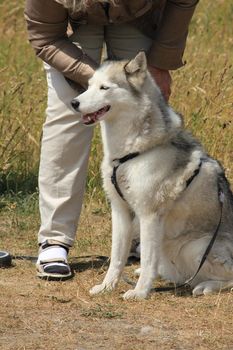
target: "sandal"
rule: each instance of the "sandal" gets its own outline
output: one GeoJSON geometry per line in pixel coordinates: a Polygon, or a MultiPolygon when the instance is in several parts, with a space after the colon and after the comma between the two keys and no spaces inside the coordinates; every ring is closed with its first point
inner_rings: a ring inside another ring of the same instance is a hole
{"type": "Polygon", "coordinates": [[[51,245],[44,248],[42,247],[41,251],[40,251],[36,265],[37,271],[37,276],[42,279],[58,281],[65,280],[72,278],[73,274],[67,260],[67,251],[64,247],[57,245],[51,245]]]}

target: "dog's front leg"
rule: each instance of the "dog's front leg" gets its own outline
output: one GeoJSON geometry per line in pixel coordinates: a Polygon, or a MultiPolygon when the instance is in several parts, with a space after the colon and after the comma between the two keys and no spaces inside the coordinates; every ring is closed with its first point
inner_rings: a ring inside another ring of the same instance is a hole
{"type": "Polygon", "coordinates": [[[159,216],[155,214],[151,214],[140,218],[140,230],[141,252],[141,267],[140,276],[136,285],[135,289],[126,292],[123,297],[125,299],[143,299],[147,297],[150,290],[152,286],[153,281],[158,275],[158,266],[159,262],[162,239],[163,233],[163,223],[159,216]]]}
{"type": "Polygon", "coordinates": [[[129,254],[130,246],[132,239],[132,221],[129,209],[128,208],[125,203],[118,203],[120,202],[112,204],[112,244],[111,259],[109,268],[105,277],[102,284],[94,286],[90,291],[90,294],[97,294],[105,290],[111,290],[115,288],[120,278],[122,272],[127,260],[129,254]]]}

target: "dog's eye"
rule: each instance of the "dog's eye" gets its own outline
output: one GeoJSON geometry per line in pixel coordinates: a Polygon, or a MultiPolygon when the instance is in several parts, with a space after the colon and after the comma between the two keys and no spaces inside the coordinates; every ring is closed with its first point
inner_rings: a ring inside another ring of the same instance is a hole
{"type": "Polygon", "coordinates": [[[101,90],[108,90],[110,88],[108,86],[102,85],[100,87],[101,90]]]}

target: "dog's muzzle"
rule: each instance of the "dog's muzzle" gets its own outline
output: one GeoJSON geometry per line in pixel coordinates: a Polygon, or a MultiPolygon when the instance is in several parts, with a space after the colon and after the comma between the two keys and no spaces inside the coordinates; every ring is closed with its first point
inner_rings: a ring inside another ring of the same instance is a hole
{"type": "MultiPolygon", "coordinates": [[[[98,122],[104,115],[106,113],[110,110],[111,106],[110,105],[106,105],[98,110],[91,113],[82,114],[81,117],[81,121],[86,125],[92,125],[98,122]]],[[[80,103],[77,99],[73,99],[71,102],[71,105],[73,109],[77,112],[81,113],[81,111],[79,109],[80,103]]]]}
{"type": "Polygon", "coordinates": [[[90,125],[94,124],[100,120],[104,115],[106,113],[109,111],[110,107],[109,105],[106,106],[92,113],[90,113],[82,115],[82,120],[85,125],[90,125]]]}

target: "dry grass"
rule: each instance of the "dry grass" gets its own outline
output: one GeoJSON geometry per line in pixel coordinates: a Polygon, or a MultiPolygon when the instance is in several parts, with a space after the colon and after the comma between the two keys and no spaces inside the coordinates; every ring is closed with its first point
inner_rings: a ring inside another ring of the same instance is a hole
{"type": "Polygon", "coordinates": [[[20,189],[32,190],[35,186],[38,160],[40,137],[46,97],[46,92],[44,88],[44,77],[42,73],[41,64],[33,58],[33,53],[27,42],[26,37],[25,25],[23,19],[23,1],[0,1],[0,34],[1,38],[0,45],[0,72],[1,76],[0,85],[0,178],[0,192],[13,190],[16,191],[20,189]]]}
{"type": "Polygon", "coordinates": [[[170,103],[180,112],[184,115],[186,124],[203,143],[210,154],[221,161],[225,168],[229,179],[233,182],[233,124],[232,120],[233,104],[233,90],[232,86],[233,76],[233,30],[229,22],[232,17],[233,11],[233,4],[230,2],[220,0],[213,2],[201,1],[192,23],[185,57],[187,61],[187,65],[184,69],[175,72],[174,77],[173,95],[170,103]]]}
{"type": "MultiPolygon", "coordinates": [[[[17,261],[13,268],[0,271],[0,349],[9,350],[64,349],[69,350],[110,349],[170,349],[233,349],[232,319],[233,303],[233,293],[228,292],[201,298],[194,298],[187,294],[180,296],[172,294],[153,294],[148,300],[141,302],[124,302],[119,296],[130,287],[122,282],[115,292],[91,298],[88,293],[88,289],[103,278],[107,266],[95,258],[88,260],[71,259],[76,272],[74,279],[63,283],[51,283],[40,281],[35,278],[35,269],[33,263],[17,261]]],[[[1,214],[0,249],[5,249],[14,254],[37,254],[36,232],[39,224],[37,193],[26,196],[19,193],[13,196],[9,195],[13,189],[31,190],[35,188],[39,150],[39,142],[46,100],[45,91],[45,82],[40,63],[34,59],[34,54],[26,41],[26,35],[22,17],[23,0],[13,1],[0,0],[0,70],[1,74],[0,91],[0,191],[6,191],[8,195],[0,198],[1,214]]],[[[233,184],[233,154],[232,121],[233,91],[232,87],[233,69],[231,65],[233,61],[233,29],[232,24],[233,6],[230,1],[217,0],[213,2],[202,0],[199,6],[192,23],[185,57],[187,61],[186,67],[173,73],[174,84],[171,104],[185,116],[185,123],[204,143],[209,153],[220,160],[226,168],[228,177],[233,184]]],[[[102,156],[98,128],[92,150],[85,204],[79,228],[78,238],[70,257],[89,254],[110,255],[110,214],[100,186],[99,163],[102,156]]],[[[126,271],[131,275],[135,266],[127,266],[126,271]]]]}
{"type": "MultiPolygon", "coordinates": [[[[227,171],[228,178],[233,181],[233,169],[232,164],[233,154],[232,123],[233,91],[232,87],[233,69],[232,65],[233,59],[233,30],[231,25],[233,9],[230,1],[219,0],[210,3],[206,0],[202,0],[195,14],[191,27],[185,57],[187,63],[185,67],[173,73],[174,82],[171,103],[176,109],[184,115],[186,124],[202,141],[211,155],[221,160],[227,171]]],[[[28,43],[22,14],[24,4],[23,0],[13,1],[0,0],[0,34],[1,38],[0,47],[0,71],[1,75],[0,90],[0,191],[21,190],[34,190],[37,173],[41,128],[44,118],[44,111],[46,104],[46,85],[41,62],[36,59],[33,51],[28,43]]],[[[88,193],[93,194],[93,190],[96,199],[103,198],[100,184],[99,165],[102,155],[98,128],[93,143],[88,182],[88,193]]]]}

